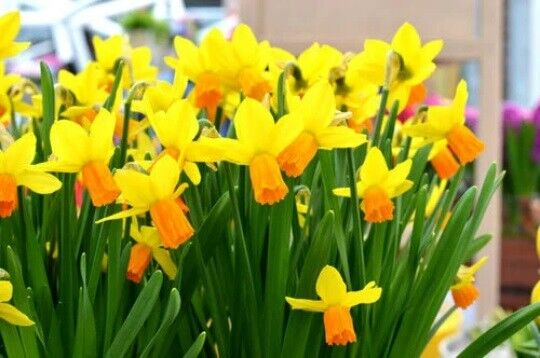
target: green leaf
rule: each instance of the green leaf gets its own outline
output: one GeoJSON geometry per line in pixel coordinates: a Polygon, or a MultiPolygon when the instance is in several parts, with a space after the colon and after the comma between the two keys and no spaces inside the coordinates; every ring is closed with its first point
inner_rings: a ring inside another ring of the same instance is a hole
{"type": "Polygon", "coordinates": [[[203,347],[205,340],[206,336],[206,332],[202,332],[186,353],[184,354],[183,358],[197,358],[203,347]]]}
{"type": "Polygon", "coordinates": [[[42,107],[43,118],[41,124],[41,136],[43,147],[44,157],[48,157],[51,153],[51,147],[49,134],[52,125],[55,119],[55,97],[53,77],[49,68],[45,62],[40,62],[41,77],[42,107]]]}
{"type": "Polygon", "coordinates": [[[540,315],[540,303],[534,303],[515,312],[498,323],[479,337],[466,348],[458,357],[461,358],[471,358],[482,357],[501,344],[515,333],[525,326],[534,319],[540,315]]]}
{"type": "Polygon", "coordinates": [[[96,335],[96,331],[93,308],[89,298],[86,279],[86,255],[83,253],[81,257],[80,269],[82,278],[83,286],[79,291],[79,303],[76,329],[74,345],[74,357],[93,357],[97,356],[96,335]]]}
{"type": "Polygon", "coordinates": [[[153,346],[166,334],[168,329],[174,321],[180,311],[181,301],[179,293],[177,289],[173,288],[170,293],[168,303],[164,315],[163,319],[158,329],[147,345],[144,350],[140,356],[141,358],[148,357],[152,351],[153,346]]]}
{"type": "Polygon", "coordinates": [[[110,94],[103,105],[103,107],[109,111],[111,111],[114,106],[116,98],[116,95],[120,85],[122,77],[124,65],[124,61],[120,59],[115,64],[116,71],[110,94]]]}
{"type": "Polygon", "coordinates": [[[155,271],[144,288],[142,289],[126,319],[116,335],[110,347],[107,351],[105,357],[110,358],[123,357],[131,346],[145,322],[148,318],[158,298],[163,280],[163,275],[161,271],[155,271]]]}

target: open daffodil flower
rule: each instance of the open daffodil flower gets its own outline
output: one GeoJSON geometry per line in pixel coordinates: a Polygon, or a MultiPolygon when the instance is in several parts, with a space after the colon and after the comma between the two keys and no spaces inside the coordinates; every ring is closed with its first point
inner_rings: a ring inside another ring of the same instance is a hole
{"type": "Polygon", "coordinates": [[[479,290],[474,285],[475,278],[474,275],[486,262],[488,258],[487,257],[483,257],[470,267],[462,265],[457,274],[455,283],[451,286],[451,290],[454,301],[457,306],[464,309],[470,306],[473,302],[477,300],[480,294],[479,290]]]}
{"type": "Polygon", "coordinates": [[[16,308],[12,305],[6,302],[11,300],[13,293],[13,285],[8,281],[4,280],[0,280],[0,319],[4,320],[13,325],[22,326],[30,326],[34,325],[34,322],[28,318],[28,316],[23,313],[16,308]]]}

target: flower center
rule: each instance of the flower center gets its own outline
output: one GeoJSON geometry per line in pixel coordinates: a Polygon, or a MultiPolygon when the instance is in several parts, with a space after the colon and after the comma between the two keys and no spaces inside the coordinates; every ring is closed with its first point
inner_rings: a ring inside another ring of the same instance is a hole
{"type": "Polygon", "coordinates": [[[289,177],[296,177],[300,176],[318,151],[318,144],[314,136],[307,132],[302,132],[294,141],[281,152],[277,159],[280,167],[289,177]]]}
{"type": "Polygon", "coordinates": [[[255,200],[261,204],[273,204],[283,199],[288,192],[288,187],[284,182],[277,162],[275,158],[268,154],[264,153],[255,156],[252,160],[249,166],[250,177],[254,192],[255,200]]]}
{"type": "Polygon", "coordinates": [[[5,218],[10,216],[17,206],[17,192],[16,188],[17,186],[15,180],[13,176],[8,174],[0,174],[0,217],[5,218]]]}
{"type": "Polygon", "coordinates": [[[376,185],[365,192],[362,204],[362,209],[364,212],[366,221],[371,222],[378,223],[393,219],[393,214],[394,206],[387,193],[376,185]]]}
{"type": "Polygon", "coordinates": [[[98,161],[94,161],[86,164],[82,170],[82,177],[83,185],[87,188],[94,206],[102,206],[114,202],[119,195],[120,191],[115,182],[109,168],[105,163],[98,161]]]}
{"type": "Polygon", "coordinates": [[[329,308],[324,313],[324,322],[326,343],[329,345],[345,345],[356,341],[356,336],[349,308],[337,305],[329,308]]]}
{"type": "Polygon", "coordinates": [[[466,164],[473,161],[483,151],[485,146],[483,142],[479,140],[471,130],[465,126],[457,124],[448,133],[446,137],[449,147],[459,160],[461,164],[466,164]]]}
{"type": "Polygon", "coordinates": [[[467,283],[465,284],[459,284],[452,286],[451,290],[454,301],[457,307],[464,309],[471,305],[475,301],[479,298],[480,294],[479,290],[471,283],[467,283]]]}
{"type": "Polygon", "coordinates": [[[459,168],[459,164],[454,157],[448,148],[445,147],[437,153],[431,160],[431,164],[437,173],[440,178],[445,179],[452,177],[456,173],[459,168]]]}
{"type": "Polygon", "coordinates": [[[241,88],[245,96],[253,98],[259,101],[261,101],[265,95],[271,91],[272,89],[268,81],[264,78],[258,73],[252,69],[245,69],[240,72],[238,80],[241,88]]]}
{"type": "Polygon", "coordinates": [[[221,85],[218,77],[212,73],[207,72],[200,75],[197,80],[194,90],[195,103],[197,107],[206,109],[208,115],[211,120],[215,119],[216,109],[222,97],[221,85]]]}
{"type": "Polygon", "coordinates": [[[129,262],[128,266],[127,275],[128,279],[136,283],[140,282],[151,260],[152,255],[151,252],[151,248],[146,245],[140,243],[136,243],[131,249],[129,262]]]}
{"type": "Polygon", "coordinates": [[[176,248],[189,239],[190,239],[194,232],[194,230],[180,206],[176,200],[172,198],[168,198],[155,202],[150,209],[150,214],[155,226],[159,232],[164,248],[176,248]]]}

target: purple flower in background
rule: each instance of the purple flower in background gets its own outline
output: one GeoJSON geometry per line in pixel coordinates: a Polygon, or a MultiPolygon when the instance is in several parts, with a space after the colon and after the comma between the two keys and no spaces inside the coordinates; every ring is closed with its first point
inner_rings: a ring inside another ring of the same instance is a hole
{"type": "Polygon", "coordinates": [[[466,123],[472,130],[476,129],[479,117],[479,109],[473,106],[467,106],[465,112],[466,123]]]}
{"type": "Polygon", "coordinates": [[[510,101],[506,101],[503,105],[503,114],[502,112],[504,128],[510,128],[515,129],[519,128],[522,122],[530,120],[530,114],[527,110],[520,106],[510,101]]]}
{"type": "Polygon", "coordinates": [[[539,102],[534,109],[532,113],[531,118],[532,122],[536,128],[535,139],[532,151],[532,157],[535,162],[538,163],[540,162],[540,102],[539,102]]]}

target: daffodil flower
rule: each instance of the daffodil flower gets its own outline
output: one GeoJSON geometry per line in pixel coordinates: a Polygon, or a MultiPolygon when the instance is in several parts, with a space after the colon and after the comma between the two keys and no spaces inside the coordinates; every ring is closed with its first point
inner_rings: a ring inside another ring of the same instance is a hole
{"type": "Polygon", "coordinates": [[[172,104],[183,97],[187,84],[187,78],[179,73],[176,73],[172,84],[165,81],[160,81],[146,88],[142,97],[140,100],[134,100],[132,103],[132,110],[146,115],[147,116],[162,111],[167,111],[172,104]]]}
{"type": "Polygon", "coordinates": [[[461,164],[465,164],[474,160],[484,150],[484,143],[478,139],[470,129],[465,126],[465,108],[468,96],[467,85],[465,81],[461,80],[458,84],[453,102],[448,106],[433,106],[428,108],[426,121],[403,128],[403,133],[413,137],[421,137],[425,138],[427,142],[433,142],[439,140],[446,139],[450,149],[456,156],[461,164]]]}
{"type": "Polygon", "coordinates": [[[206,162],[225,160],[236,164],[249,166],[249,171],[255,199],[259,204],[273,204],[282,200],[288,192],[288,188],[282,177],[277,159],[279,155],[300,133],[302,129],[301,123],[290,114],[280,118],[276,124],[271,114],[260,102],[250,98],[246,98],[239,107],[233,121],[238,139],[220,138],[201,138],[197,143],[202,159],[204,156],[206,162]]]}
{"type": "MultiPolygon", "coordinates": [[[[400,195],[407,191],[413,186],[413,182],[406,179],[410,171],[412,163],[411,159],[408,159],[389,170],[382,153],[377,147],[371,147],[368,152],[365,160],[360,169],[359,181],[356,183],[359,197],[362,198],[361,208],[365,215],[366,221],[376,223],[384,222],[393,218],[394,205],[391,199],[400,195]]],[[[350,188],[338,188],[333,191],[335,195],[340,196],[351,197],[350,188]]]]}
{"type": "Polygon", "coordinates": [[[0,60],[0,123],[6,126],[10,123],[13,110],[16,112],[21,112],[21,110],[27,109],[23,101],[23,93],[13,96],[10,92],[15,85],[20,84],[23,80],[18,74],[5,74],[5,63],[0,60]]]}
{"type": "Polygon", "coordinates": [[[31,133],[27,133],[3,150],[0,149],[0,218],[9,217],[18,205],[17,186],[24,186],[37,193],[42,194],[48,194],[58,190],[62,184],[55,176],[45,173],[36,166],[31,164],[34,159],[36,151],[36,137],[31,133]]]}
{"type": "Polygon", "coordinates": [[[150,212],[150,216],[165,248],[176,248],[191,237],[195,231],[182,210],[181,204],[177,200],[186,188],[186,184],[177,185],[180,175],[180,170],[176,160],[166,154],[158,159],[148,175],[131,169],[120,169],[115,172],[114,179],[122,191],[121,201],[131,206],[131,208],[112,215],[97,221],[99,223],[109,220],[115,220],[150,212]]]}
{"type": "Polygon", "coordinates": [[[50,134],[51,144],[54,160],[41,164],[42,167],[50,171],[70,173],[81,173],[83,186],[88,190],[94,206],[102,206],[114,202],[120,193],[120,191],[114,181],[108,163],[114,151],[113,136],[116,119],[109,111],[101,108],[88,131],[78,124],[68,120],[60,120],[53,123],[50,134]]]}
{"type": "Polygon", "coordinates": [[[380,86],[384,84],[387,73],[387,62],[389,54],[393,52],[399,56],[398,67],[391,70],[396,73],[390,74],[391,80],[389,84],[389,97],[388,102],[390,107],[395,100],[399,101],[400,112],[406,105],[409,98],[411,89],[424,81],[432,74],[436,67],[433,61],[442,49],[443,41],[435,40],[422,45],[418,32],[410,23],[405,23],[398,29],[390,44],[380,40],[368,39],[364,42],[364,51],[354,57],[349,65],[353,71],[358,71],[360,76],[373,84],[380,86]]]}
{"type": "Polygon", "coordinates": [[[426,218],[432,215],[444,192],[446,188],[448,181],[443,179],[438,185],[434,186],[432,190],[428,200],[426,204],[425,214],[426,218]]]}
{"type": "Polygon", "coordinates": [[[455,305],[463,309],[468,307],[479,298],[480,293],[474,284],[475,279],[474,274],[487,262],[487,257],[483,257],[476,262],[476,263],[469,267],[462,265],[459,269],[454,283],[451,287],[451,291],[455,305]]]}
{"type": "Polygon", "coordinates": [[[175,278],[177,273],[177,268],[170,255],[169,251],[161,247],[161,242],[158,230],[150,226],[144,226],[138,227],[137,219],[134,217],[131,224],[130,235],[137,243],[131,249],[127,275],[128,279],[136,283],[140,282],[149,264],[153,257],[158,263],[166,274],[171,280],[175,278]]]}
{"type": "Polygon", "coordinates": [[[13,287],[10,281],[2,280],[0,282],[0,319],[2,319],[13,325],[20,326],[31,326],[35,324],[29,317],[7,302],[11,300],[13,293],[13,287]]]}
{"type": "Polygon", "coordinates": [[[167,154],[179,161],[179,165],[194,185],[200,184],[201,175],[196,163],[193,162],[197,160],[197,148],[192,144],[199,130],[199,124],[197,118],[197,110],[193,107],[189,101],[185,100],[178,100],[169,107],[166,112],[162,111],[149,114],[149,121],[164,149],[164,154],[167,154]]]}
{"type": "Polygon", "coordinates": [[[0,36],[0,60],[10,57],[14,56],[25,50],[30,46],[30,42],[14,42],[20,30],[20,13],[17,11],[11,11],[0,17],[0,32],[3,36],[0,36]]]}
{"type": "Polygon", "coordinates": [[[214,120],[217,108],[222,100],[224,91],[221,79],[217,73],[217,61],[221,55],[221,51],[226,45],[225,39],[219,30],[213,29],[204,37],[199,48],[191,40],[181,37],[175,37],[174,42],[174,47],[178,58],[169,57],[165,57],[165,63],[174,69],[177,75],[187,76],[195,85],[189,96],[197,108],[205,109],[210,120],[214,120]]]}
{"type": "Polygon", "coordinates": [[[320,81],[306,92],[297,108],[291,112],[291,116],[295,117],[302,125],[303,129],[296,139],[281,152],[278,157],[278,162],[283,171],[288,175],[292,177],[297,177],[301,175],[304,170],[311,161],[319,148],[329,150],[335,148],[354,148],[366,142],[366,136],[362,134],[357,133],[353,130],[345,126],[331,126],[335,113],[335,100],[331,85],[326,81],[320,81]]]}
{"type": "Polygon", "coordinates": [[[375,282],[370,282],[361,290],[357,291],[347,292],[346,286],[340,274],[334,267],[328,265],[323,268],[318,277],[316,284],[316,292],[321,300],[301,299],[286,297],[285,299],[290,305],[292,309],[298,309],[313,312],[324,312],[324,322],[326,343],[329,345],[345,345],[356,341],[356,336],[350,312],[351,307],[361,304],[369,304],[378,301],[382,293],[382,288],[376,286],[375,282]]]}

